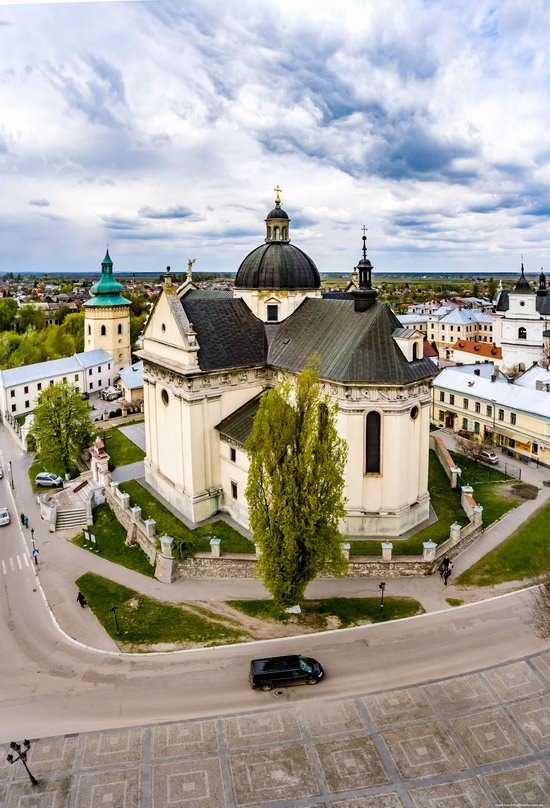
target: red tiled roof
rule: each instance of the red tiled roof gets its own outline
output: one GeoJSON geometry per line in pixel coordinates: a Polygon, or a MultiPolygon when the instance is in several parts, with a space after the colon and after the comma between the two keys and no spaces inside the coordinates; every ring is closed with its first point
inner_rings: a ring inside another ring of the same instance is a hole
{"type": "Polygon", "coordinates": [[[459,340],[452,346],[454,350],[465,352],[474,355],[498,360],[502,360],[502,349],[491,343],[482,343],[463,340],[459,340]]]}

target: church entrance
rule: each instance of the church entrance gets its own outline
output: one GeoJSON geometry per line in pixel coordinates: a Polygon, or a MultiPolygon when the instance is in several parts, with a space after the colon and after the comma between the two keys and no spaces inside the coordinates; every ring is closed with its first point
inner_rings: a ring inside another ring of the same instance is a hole
{"type": "Polygon", "coordinates": [[[445,415],[445,427],[449,429],[454,429],[454,421],[456,417],[456,413],[447,412],[445,415]]]}

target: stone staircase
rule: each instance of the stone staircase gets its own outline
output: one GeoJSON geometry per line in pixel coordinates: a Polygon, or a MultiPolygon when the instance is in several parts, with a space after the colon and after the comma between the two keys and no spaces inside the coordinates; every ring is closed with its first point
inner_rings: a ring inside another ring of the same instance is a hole
{"type": "Polygon", "coordinates": [[[73,529],[79,527],[86,527],[88,523],[87,521],[86,508],[82,507],[83,508],[72,508],[57,511],[55,529],[58,530],[73,529]]]}

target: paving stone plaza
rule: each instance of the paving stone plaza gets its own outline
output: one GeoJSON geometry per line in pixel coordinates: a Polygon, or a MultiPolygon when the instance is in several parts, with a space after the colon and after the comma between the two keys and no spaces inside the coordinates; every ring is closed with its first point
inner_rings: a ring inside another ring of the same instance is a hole
{"type": "Polygon", "coordinates": [[[50,738],[33,742],[28,766],[41,783],[35,788],[29,783],[21,763],[11,766],[4,760],[9,749],[4,745],[0,763],[0,805],[5,808],[239,808],[244,805],[259,808],[322,808],[493,808],[497,806],[550,806],[550,651],[474,673],[413,687],[335,701],[316,701],[293,705],[277,694],[258,694],[258,703],[270,707],[280,702],[280,708],[228,717],[50,738]]]}

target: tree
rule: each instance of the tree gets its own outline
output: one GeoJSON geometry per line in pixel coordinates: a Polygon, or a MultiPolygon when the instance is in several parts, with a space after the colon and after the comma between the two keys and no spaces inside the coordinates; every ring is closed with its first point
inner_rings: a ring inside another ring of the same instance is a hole
{"type": "Polygon", "coordinates": [[[467,457],[476,461],[480,460],[483,453],[489,451],[493,452],[493,445],[490,441],[482,439],[477,440],[475,434],[472,432],[472,439],[470,439],[456,435],[455,440],[456,450],[467,457]]]}
{"type": "Polygon", "coordinates": [[[36,443],[38,457],[45,465],[55,459],[62,464],[64,470],[67,474],[74,462],[93,441],[94,432],[90,417],[90,405],[81,398],[80,390],[76,386],[63,382],[49,386],[40,393],[35,410],[31,433],[36,443]]]}
{"type": "Polygon", "coordinates": [[[45,325],[45,316],[43,311],[30,305],[25,305],[19,309],[18,318],[19,331],[23,333],[29,328],[33,328],[37,330],[43,329],[45,325]]]}
{"type": "Polygon", "coordinates": [[[17,302],[11,298],[4,298],[0,300],[0,331],[4,331],[9,329],[13,322],[18,309],[17,302]]]}
{"type": "Polygon", "coordinates": [[[70,307],[65,305],[59,307],[55,314],[55,320],[57,324],[62,324],[67,315],[71,313],[70,307]]]}
{"type": "Polygon", "coordinates": [[[323,571],[341,576],[347,567],[340,545],[339,521],[345,516],[344,473],[348,449],[346,442],[338,436],[335,424],[337,405],[321,392],[318,373],[311,364],[297,376],[295,385],[285,380],[263,396],[246,446],[250,463],[246,496],[253,539],[261,549],[258,568],[264,583],[278,604],[286,606],[297,604],[302,600],[307,584],[323,571]]]}

